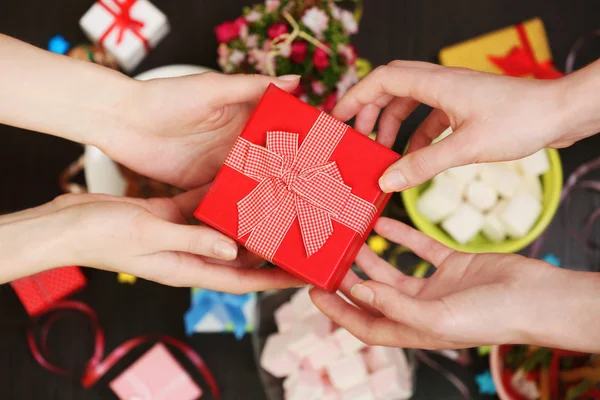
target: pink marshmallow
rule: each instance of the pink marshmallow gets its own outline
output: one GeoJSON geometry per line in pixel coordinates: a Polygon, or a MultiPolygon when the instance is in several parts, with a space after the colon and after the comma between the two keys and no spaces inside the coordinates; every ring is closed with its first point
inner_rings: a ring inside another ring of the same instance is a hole
{"type": "Polygon", "coordinates": [[[371,346],[366,348],[364,355],[365,360],[368,369],[371,373],[392,365],[398,366],[399,370],[404,370],[408,371],[408,363],[403,349],[379,346],[371,346]]]}
{"type": "Polygon", "coordinates": [[[369,382],[372,392],[378,400],[401,400],[410,398],[413,393],[412,377],[403,371],[399,370],[394,364],[378,371],[371,375],[369,382]]]}
{"type": "Polygon", "coordinates": [[[279,332],[282,333],[289,331],[294,325],[294,324],[298,322],[298,318],[295,313],[292,306],[290,302],[286,302],[275,311],[274,314],[275,322],[277,326],[279,332]]]}
{"type": "Polygon", "coordinates": [[[342,392],[340,398],[342,400],[376,400],[376,399],[368,383],[363,383],[363,384],[353,387],[352,388],[342,392]]]}
{"type": "Polygon", "coordinates": [[[292,295],[290,302],[295,313],[299,319],[304,319],[316,314],[320,314],[321,312],[313,303],[310,297],[308,288],[302,288],[292,295]]]}
{"type": "Polygon", "coordinates": [[[366,346],[363,342],[358,339],[351,334],[344,328],[338,328],[333,334],[334,339],[342,351],[342,353],[346,355],[356,353],[366,346]]]}
{"type": "Polygon", "coordinates": [[[333,386],[339,390],[346,390],[354,386],[356,386],[366,381],[368,377],[366,366],[361,355],[359,354],[353,354],[345,357],[330,364],[326,367],[326,371],[333,386]]]}
{"type": "Polygon", "coordinates": [[[300,370],[295,379],[290,383],[285,391],[285,400],[315,400],[320,399],[324,389],[321,375],[317,372],[308,368],[307,370],[300,370]]]}
{"type": "Polygon", "coordinates": [[[317,370],[321,370],[329,364],[342,357],[343,356],[340,348],[332,338],[328,338],[312,349],[314,350],[308,355],[306,360],[309,366],[317,370]]]}
{"type": "Polygon", "coordinates": [[[303,359],[313,352],[315,348],[321,344],[324,340],[324,336],[321,335],[309,326],[299,326],[291,333],[295,336],[290,340],[288,349],[296,358],[303,359]]]}
{"type": "Polygon", "coordinates": [[[272,334],[267,340],[261,356],[261,364],[262,368],[277,378],[281,378],[286,376],[295,371],[299,366],[301,360],[290,352],[289,349],[290,342],[293,337],[291,334],[272,334]]]}
{"type": "Polygon", "coordinates": [[[303,325],[309,326],[313,328],[316,334],[323,337],[329,336],[332,331],[333,323],[325,314],[320,312],[317,314],[315,314],[307,318],[300,323],[303,325]]]}
{"type": "Polygon", "coordinates": [[[341,400],[340,393],[340,392],[335,389],[330,383],[325,383],[324,386],[323,394],[320,398],[319,400],[341,400]]]}

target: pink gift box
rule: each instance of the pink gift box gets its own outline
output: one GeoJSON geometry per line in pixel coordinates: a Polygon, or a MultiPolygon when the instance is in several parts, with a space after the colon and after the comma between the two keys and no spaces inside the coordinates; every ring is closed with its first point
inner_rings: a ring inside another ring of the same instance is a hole
{"type": "Polygon", "coordinates": [[[121,400],[192,400],[202,397],[202,391],[162,343],[158,343],[148,351],[108,385],[121,400]]]}

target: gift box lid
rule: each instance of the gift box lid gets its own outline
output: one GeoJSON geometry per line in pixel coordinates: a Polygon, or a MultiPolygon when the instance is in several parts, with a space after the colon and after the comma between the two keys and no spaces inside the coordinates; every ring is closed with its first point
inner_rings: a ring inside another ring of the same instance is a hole
{"type": "MultiPolygon", "coordinates": [[[[234,162],[255,163],[258,159],[253,151],[263,152],[265,146],[271,146],[268,151],[283,151],[273,156],[270,152],[268,163],[274,160],[284,160],[278,176],[272,181],[285,182],[291,169],[286,169],[286,156],[292,160],[291,165],[302,159],[307,136],[318,161],[319,165],[335,164],[340,181],[353,199],[366,204],[374,210],[366,220],[364,234],[360,234],[335,218],[331,218],[332,233],[317,251],[309,255],[298,218],[298,210],[302,211],[296,202],[297,211],[290,211],[284,216],[290,223],[272,258],[274,263],[316,286],[329,290],[335,290],[347,272],[356,254],[389,198],[379,187],[378,180],[386,169],[401,156],[275,86],[271,84],[248,122],[224,166],[219,172],[210,190],[196,211],[195,216],[203,222],[217,229],[245,245],[254,232],[238,237],[238,203],[261,186],[263,181],[254,179],[231,166],[234,162]],[[238,144],[251,148],[245,161],[240,161],[238,144]],[[332,136],[337,137],[335,146],[331,147],[332,136]],[[273,136],[281,139],[281,143],[273,143],[273,136]],[[322,152],[330,156],[325,161],[322,152]],[[272,141],[267,143],[268,134],[272,141]],[[290,212],[295,214],[290,220],[290,212]]],[[[266,215],[261,224],[266,224],[269,217],[275,226],[280,225],[278,218],[283,211],[278,199],[267,199],[271,204],[255,208],[266,215]]],[[[331,192],[316,199],[326,203],[338,194],[331,192]]],[[[340,213],[348,213],[352,201],[347,201],[340,213]]],[[[294,192],[295,188],[290,189],[290,183],[285,183],[289,191],[294,192]]],[[[303,172],[291,171],[301,176],[303,172]]],[[[279,197],[283,192],[279,191],[275,197],[279,197]]],[[[271,232],[264,237],[273,237],[271,232]]]]}

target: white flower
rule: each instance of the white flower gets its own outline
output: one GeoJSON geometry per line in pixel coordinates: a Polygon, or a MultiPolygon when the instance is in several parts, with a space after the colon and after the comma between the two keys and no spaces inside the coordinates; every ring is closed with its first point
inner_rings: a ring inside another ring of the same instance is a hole
{"type": "Polygon", "coordinates": [[[253,10],[245,16],[246,21],[251,22],[255,22],[259,21],[262,17],[262,14],[259,12],[255,10],[253,10]]]}
{"type": "Polygon", "coordinates": [[[249,56],[248,60],[260,73],[265,75],[269,74],[269,68],[266,67],[268,63],[274,71],[275,63],[274,57],[267,57],[267,52],[259,49],[250,49],[248,52],[249,56]]]}
{"type": "Polygon", "coordinates": [[[291,45],[289,44],[284,44],[279,48],[280,52],[280,55],[285,58],[289,58],[291,54],[291,45]]]}
{"type": "Polygon", "coordinates": [[[245,53],[239,50],[235,49],[235,51],[234,49],[229,57],[229,60],[233,65],[237,67],[238,66],[245,60],[245,53]]]}
{"type": "Polygon", "coordinates": [[[356,70],[357,69],[353,66],[348,69],[348,71],[341,77],[340,81],[336,84],[337,90],[337,96],[338,100],[353,86],[358,83],[359,79],[356,70]]]}
{"type": "Polygon", "coordinates": [[[245,41],[245,46],[246,44],[247,48],[254,48],[258,47],[259,41],[259,36],[256,34],[249,34],[245,41]]]}
{"type": "Polygon", "coordinates": [[[330,10],[333,17],[334,18],[338,20],[341,20],[341,11],[343,10],[334,3],[332,1],[330,4],[330,10]]]}
{"type": "Polygon", "coordinates": [[[329,18],[325,12],[317,7],[313,7],[307,10],[302,18],[302,23],[306,26],[315,34],[318,39],[322,39],[324,30],[327,28],[329,22],[329,18]]]}
{"type": "Polygon", "coordinates": [[[356,34],[358,31],[358,24],[354,17],[353,13],[347,10],[341,10],[340,13],[341,13],[341,17],[340,19],[342,23],[344,29],[347,34],[356,34]]]}
{"type": "Polygon", "coordinates": [[[266,0],[265,4],[266,6],[266,12],[269,13],[276,11],[280,5],[280,0],[266,0]]]}

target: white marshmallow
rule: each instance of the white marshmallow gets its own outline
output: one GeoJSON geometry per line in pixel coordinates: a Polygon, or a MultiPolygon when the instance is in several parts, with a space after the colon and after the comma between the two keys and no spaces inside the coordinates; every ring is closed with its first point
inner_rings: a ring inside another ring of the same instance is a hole
{"type": "Polygon", "coordinates": [[[500,214],[500,219],[504,224],[507,232],[511,237],[520,238],[526,235],[531,229],[540,215],[542,210],[541,203],[529,194],[525,193],[518,194],[510,200],[500,214]]]}
{"type": "Polygon", "coordinates": [[[361,341],[357,338],[351,334],[344,328],[339,328],[332,334],[333,338],[341,350],[344,355],[348,355],[357,352],[366,347],[366,344],[361,341]]]}
{"type": "Polygon", "coordinates": [[[411,375],[410,368],[404,350],[400,348],[387,347],[381,346],[369,346],[363,354],[368,370],[373,373],[390,366],[396,366],[399,372],[407,375],[411,375]]]}
{"type": "Polygon", "coordinates": [[[482,166],[479,174],[481,181],[495,189],[502,197],[509,198],[515,194],[520,183],[520,178],[519,174],[509,167],[496,163],[491,164],[486,164],[482,166]]]}
{"type": "Polygon", "coordinates": [[[461,196],[463,195],[467,182],[462,181],[457,179],[450,175],[449,171],[444,171],[433,178],[433,185],[445,185],[446,190],[456,191],[455,190],[456,187],[461,196]]]}
{"type": "Polygon", "coordinates": [[[293,355],[288,349],[290,342],[292,338],[291,334],[281,334],[277,333],[269,336],[265,344],[261,358],[261,367],[272,375],[278,378],[282,378],[290,374],[298,369],[301,360],[293,355]]]}
{"type": "Polygon", "coordinates": [[[467,184],[465,192],[465,196],[468,202],[474,207],[480,211],[487,211],[494,207],[498,200],[498,194],[495,189],[484,183],[478,180],[474,180],[467,184]]]}
{"type": "Polygon", "coordinates": [[[275,322],[280,333],[286,332],[290,330],[294,325],[297,322],[298,318],[296,315],[290,302],[286,302],[277,309],[274,313],[275,322]]]}
{"type": "Polygon", "coordinates": [[[321,311],[315,306],[310,297],[309,292],[309,288],[305,287],[300,289],[295,293],[291,296],[290,302],[295,313],[300,319],[304,319],[316,314],[321,314],[321,311]]]}
{"type": "Polygon", "coordinates": [[[445,131],[440,134],[437,138],[432,141],[432,144],[434,144],[442,140],[447,137],[451,134],[453,133],[453,131],[451,127],[448,127],[445,131]]]}
{"type": "Polygon", "coordinates": [[[323,393],[319,399],[320,400],[340,400],[340,394],[331,384],[327,383],[324,385],[324,389],[323,393]]]}
{"type": "Polygon", "coordinates": [[[463,182],[467,182],[474,179],[477,175],[479,168],[480,170],[480,165],[476,164],[469,165],[461,166],[448,169],[447,172],[450,176],[458,180],[463,182]]]}
{"type": "Polygon", "coordinates": [[[307,325],[297,325],[291,333],[292,337],[288,342],[289,343],[288,348],[289,352],[299,359],[303,359],[314,351],[325,339],[325,335],[317,331],[313,326],[307,325]]]}
{"type": "Polygon", "coordinates": [[[543,174],[550,169],[550,164],[546,150],[543,149],[529,156],[524,158],[519,161],[520,169],[524,175],[533,176],[538,176],[543,174]]]}
{"type": "Polygon", "coordinates": [[[372,391],[369,385],[366,382],[362,384],[342,392],[340,398],[342,400],[377,400],[372,391]]]}
{"type": "Polygon", "coordinates": [[[460,244],[464,244],[473,239],[482,228],[484,221],[483,215],[471,206],[469,204],[463,203],[459,207],[452,215],[442,222],[442,228],[460,244]]]}
{"type": "Polygon", "coordinates": [[[541,182],[539,177],[535,176],[526,175],[521,178],[520,184],[516,192],[528,193],[535,198],[540,201],[542,200],[543,191],[541,182]]]}
{"type": "Polygon", "coordinates": [[[413,393],[413,388],[412,377],[399,371],[396,366],[390,366],[374,373],[370,378],[370,385],[373,392],[378,400],[390,400],[409,399],[413,393]]]}
{"type": "Polygon", "coordinates": [[[339,390],[346,390],[358,385],[366,381],[368,377],[366,366],[360,354],[353,354],[340,359],[327,366],[326,370],[333,386],[339,390]]]}
{"type": "Polygon", "coordinates": [[[458,186],[460,185],[442,184],[434,182],[426,191],[422,193],[417,202],[417,210],[426,218],[433,223],[438,223],[457,209],[461,201],[462,194],[458,186]]]}
{"type": "Polygon", "coordinates": [[[320,398],[324,391],[323,383],[321,379],[320,374],[312,370],[301,370],[296,378],[285,392],[285,400],[316,400],[320,398]]]}
{"type": "Polygon", "coordinates": [[[339,346],[331,336],[315,347],[307,357],[308,365],[312,368],[316,370],[320,370],[325,367],[329,364],[342,357],[342,352],[339,346]]]}
{"type": "Polygon", "coordinates": [[[507,205],[507,200],[501,200],[492,211],[485,216],[484,223],[482,230],[483,234],[489,239],[494,242],[501,242],[505,240],[507,235],[505,227],[503,223],[500,218],[501,213],[507,205]]]}

